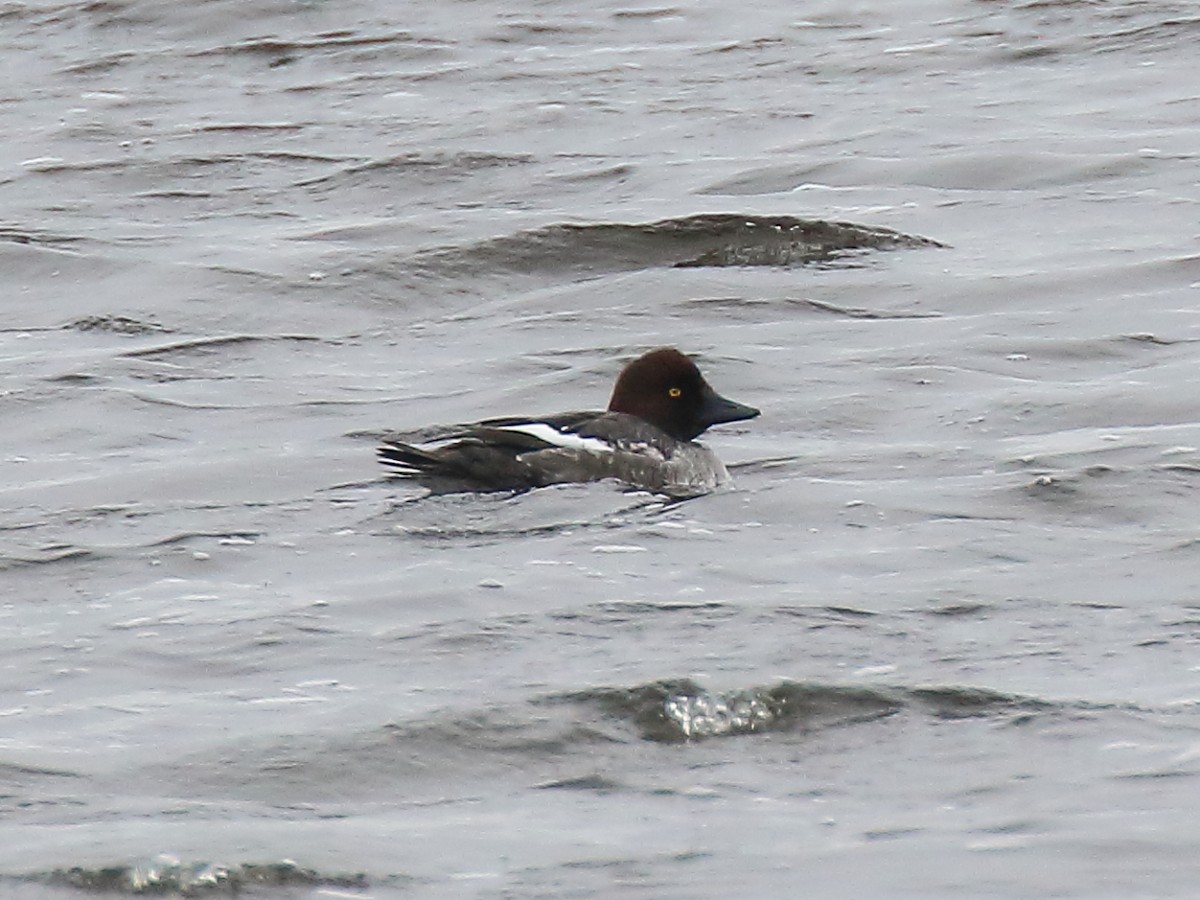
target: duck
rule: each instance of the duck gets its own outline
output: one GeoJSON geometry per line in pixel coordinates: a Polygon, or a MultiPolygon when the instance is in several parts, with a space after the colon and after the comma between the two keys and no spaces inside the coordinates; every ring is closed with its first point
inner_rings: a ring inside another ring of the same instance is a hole
{"type": "Polygon", "coordinates": [[[541,417],[491,418],[442,430],[436,440],[419,444],[386,438],[378,448],[378,457],[390,477],[416,481],[435,493],[484,492],[523,492],[552,485],[613,480],[633,489],[682,498],[704,495],[730,482],[728,471],[716,454],[695,439],[712,426],[751,419],[761,415],[756,408],[722,397],[709,385],[693,360],[674,347],[659,347],[628,363],[620,372],[605,410],[565,412],[541,417]]]}

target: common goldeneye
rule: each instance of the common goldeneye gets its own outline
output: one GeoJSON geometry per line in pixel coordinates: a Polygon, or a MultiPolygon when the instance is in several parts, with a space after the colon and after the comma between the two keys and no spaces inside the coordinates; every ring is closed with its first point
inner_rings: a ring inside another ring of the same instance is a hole
{"type": "Polygon", "coordinates": [[[606,411],[569,412],[540,418],[497,418],[455,427],[422,447],[388,439],[377,452],[393,476],[417,479],[436,492],[491,491],[521,491],[552,484],[616,479],[637,488],[676,497],[702,495],[728,480],[727,469],[712,451],[693,440],[712,425],[757,417],[760,410],[721,397],[709,386],[694,363],[675,348],[659,348],[629,363],[619,375],[606,411]]]}

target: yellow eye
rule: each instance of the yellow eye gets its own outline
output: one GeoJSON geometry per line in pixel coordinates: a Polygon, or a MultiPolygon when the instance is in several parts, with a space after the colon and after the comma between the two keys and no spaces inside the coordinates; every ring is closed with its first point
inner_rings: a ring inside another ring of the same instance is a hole
{"type": "Polygon", "coordinates": [[[673,399],[679,398],[682,394],[682,390],[677,387],[671,387],[668,391],[668,395],[673,399]]]}

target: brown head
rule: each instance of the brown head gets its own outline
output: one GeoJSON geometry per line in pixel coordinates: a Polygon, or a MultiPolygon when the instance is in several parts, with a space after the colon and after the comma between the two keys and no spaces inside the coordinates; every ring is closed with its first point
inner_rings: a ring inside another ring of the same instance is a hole
{"type": "Polygon", "coordinates": [[[674,348],[661,348],[650,352],[627,365],[618,378],[608,406],[609,411],[633,415],[659,428],[677,440],[692,440],[713,425],[752,418],[759,415],[759,410],[721,397],[708,384],[692,361],[674,348]]]}

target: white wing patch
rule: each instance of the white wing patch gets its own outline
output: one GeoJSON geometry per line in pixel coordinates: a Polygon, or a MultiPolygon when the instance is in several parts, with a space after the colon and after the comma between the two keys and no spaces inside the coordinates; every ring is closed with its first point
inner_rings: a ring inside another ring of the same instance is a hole
{"type": "Polygon", "coordinates": [[[526,434],[559,448],[581,450],[594,453],[612,453],[616,449],[606,442],[595,438],[590,438],[570,433],[565,433],[545,423],[539,422],[501,427],[497,430],[526,434]]]}

